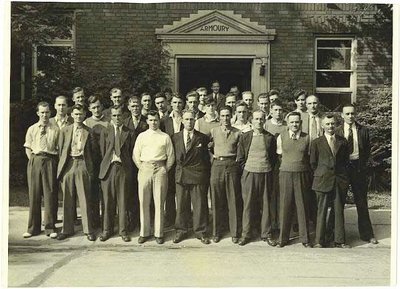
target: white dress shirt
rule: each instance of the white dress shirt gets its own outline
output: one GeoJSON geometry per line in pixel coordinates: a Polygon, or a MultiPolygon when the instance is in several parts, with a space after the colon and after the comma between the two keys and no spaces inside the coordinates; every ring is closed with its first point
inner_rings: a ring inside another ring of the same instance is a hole
{"type": "Polygon", "coordinates": [[[55,155],[59,154],[58,153],[58,145],[59,133],[60,131],[58,127],[49,123],[46,126],[46,147],[43,151],[40,146],[40,136],[41,132],[40,123],[38,122],[28,128],[25,140],[24,147],[30,149],[33,154],[37,154],[43,152],[55,155]]]}
{"type": "MultiPolygon", "coordinates": [[[[353,139],[353,152],[354,153],[350,154],[350,160],[355,160],[359,159],[359,153],[358,136],[357,129],[355,124],[352,125],[353,139]]],[[[349,124],[345,123],[344,124],[344,136],[348,141],[349,129],[349,124]]]]}
{"type": "MultiPolygon", "coordinates": [[[[278,154],[282,154],[282,142],[281,133],[277,138],[277,149],[276,153],[278,154]]],[[[299,130],[299,131],[295,133],[289,130],[287,133],[289,134],[289,138],[292,138],[293,133],[295,135],[295,139],[298,140],[300,138],[301,130],[299,130]]]]}
{"type": "Polygon", "coordinates": [[[335,143],[336,139],[335,138],[335,134],[331,135],[330,135],[326,133],[324,133],[324,135],[326,138],[329,146],[333,155],[335,155],[336,154],[335,149],[335,143]]]}
{"type": "MultiPolygon", "coordinates": [[[[113,154],[112,158],[111,163],[115,162],[119,162],[122,163],[120,156],[117,156],[114,149],[113,150],[113,154]]],[[[118,127],[114,124],[113,123],[114,129],[114,141],[115,141],[117,133],[117,130],[119,130],[120,134],[120,146],[121,144],[121,130],[122,126],[118,127]]]]}
{"type": "Polygon", "coordinates": [[[171,112],[169,116],[172,118],[173,122],[174,133],[176,133],[180,131],[180,129],[182,122],[182,116],[178,115],[179,116],[175,116],[174,112],[171,112]]]}

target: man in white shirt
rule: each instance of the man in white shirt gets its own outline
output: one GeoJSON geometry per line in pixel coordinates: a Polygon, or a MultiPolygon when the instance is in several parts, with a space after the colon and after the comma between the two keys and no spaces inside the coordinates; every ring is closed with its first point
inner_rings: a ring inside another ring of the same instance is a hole
{"type": "Polygon", "coordinates": [[[249,120],[249,112],[247,104],[243,101],[240,101],[236,106],[236,108],[234,118],[232,118],[232,126],[238,129],[243,133],[250,131],[252,128],[251,122],[249,120]]]}
{"type": "Polygon", "coordinates": [[[56,115],[52,118],[49,119],[49,121],[52,125],[56,125],[60,130],[64,127],[73,123],[73,119],[67,114],[68,112],[68,102],[66,97],[64,96],[57,96],[55,100],[55,102],[54,107],[56,111],[56,115]]]}
{"type": "Polygon", "coordinates": [[[170,138],[167,134],[160,131],[159,127],[160,119],[157,111],[149,111],[147,117],[147,122],[149,126],[148,130],[138,135],[133,151],[133,159],[139,170],[138,177],[138,191],[140,206],[140,236],[137,243],[141,244],[148,240],[151,234],[150,215],[150,203],[153,195],[155,212],[154,223],[154,235],[158,244],[164,243],[164,206],[168,188],[168,180],[167,176],[169,171],[174,163],[174,152],[172,142],[170,138]]]}

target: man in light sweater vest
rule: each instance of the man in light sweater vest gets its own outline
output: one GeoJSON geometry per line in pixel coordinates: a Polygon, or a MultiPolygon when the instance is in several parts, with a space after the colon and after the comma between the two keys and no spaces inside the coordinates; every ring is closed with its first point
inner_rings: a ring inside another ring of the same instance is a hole
{"type": "Polygon", "coordinates": [[[305,248],[310,247],[305,206],[306,200],[306,196],[310,189],[310,171],[308,151],[309,143],[309,139],[307,134],[301,131],[301,114],[298,112],[290,112],[287,119],[289,130],[280,134],[277,139],[277,154],[282,155],[279,176],[279,182],[281,203],[280,204],[280,234],[278,247],[283,247],[288,244],[291,225],[293,218],[293,213],[297,211],[297,217],[299,229],[299,238],[305,248]]]}
{"type": "Polygon", "coordinates": [[[239,242],[241,246],[246,245],[251,239],[251,219],[258,211],[262,210],[261,225],[261,239],[266,242],[271,246],[275,246],[276,242],[272,239],[270,205],[273,181],[272,170],[276,160],[276,140],[274,136],[263,129],[266,115],[263,111],[258,110],[253,112],[252,124],[253,130],[248,132],[244,133],[240,139],[238,149],[238,161],[243,171],[241,180],[242,186],[243,208],[243,225],[242,236],[239,242]]]}

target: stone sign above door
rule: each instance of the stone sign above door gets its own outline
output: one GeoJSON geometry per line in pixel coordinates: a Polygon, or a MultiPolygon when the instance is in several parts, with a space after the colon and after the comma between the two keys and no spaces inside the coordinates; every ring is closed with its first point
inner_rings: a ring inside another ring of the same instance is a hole
{"type": "Polygon", "coordinates": [[[170,52],[171,58],[169,62],[171,69],[171,81],[174,89],[179,91],[179,68],[178,59],[183,58],[187,59],[194,58],[211,58],[252,59],[251,80],[251,89],[256,94],[263,92],[269,89],[269,83],[270,67],[269,63],[270,47],[270,41],[274,40],[276,34],[275,29],[269,29],[237,14],[232,11],[220,10],[199,10],[198,12],[155,30],[157,37],[170,52]]]}

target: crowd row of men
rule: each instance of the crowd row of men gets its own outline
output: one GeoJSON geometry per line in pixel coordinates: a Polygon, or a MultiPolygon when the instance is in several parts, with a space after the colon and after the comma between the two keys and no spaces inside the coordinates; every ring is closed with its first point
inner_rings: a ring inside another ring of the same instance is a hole
{"type": "Polygon", "coordinates": [[[168,91],[155,94],[143,93],[139,96],[124,97],[120,88],[113,88],[110,92],[111,107],[103,110],[101,99],[95,95],[89,96],[87,106],[92,115],[86,119],[86,98],[82,88],[75,88],[72,94],[73,106],[68,109],[68,99],[64,96],[55,97],[56,115],[50,119],[50,105],[41,101],[37,106],[38,122],[29,127],[24,144],[29,161],[27,170],[30,208],[27,232],[22,237],[28,238],[41,233],[41,195],[44,201],[44,222],[46,236],[63,240],[74,234],[77,198],[81,209],[83,231],[91,242],[97,239],[96,230],[101,227],[100,241],[107,241],[114,233],[114,220],[117,214],[119,233],[123,241],[131,242],[130,231],[140,225],[139,244],[147,241],[154,235],[157,244],[164,243],[164,228],[174,223],[176,232],[173,242],[178,243],[187,238],[190,226],[201,243],[209,244],[208,227],[208,191],[211,197],[212,225],[212,240],[217,244],[223,235],[225,224],[228,228],[233,242],[244,246],[257,235],[271,246],[283,247],[289,244],[291,229],[298,230],[300,240],[304,246],[318,248],[332,245],[347,249],[344,224],[344,204],[350,184],[357,208],[360,239],[376,244],[368,210],[367,197],[367,163],[370,151],[368,130],[355,121],[355,107],[351,104],[344,105],[342,111],[343,125],[337,126],[334,115],[320,112],[318,96],[309,95],[302,89],[293,96],[297,109],[286,114],[276,90],[258,95],[256,103],[252,91],[239,92],[236,86],[226,96],[219,93],[219,84],[216,80],[211,87],[212,93],[208,95],[205,87],[190,91],[184,100],[179,94],[168,91]],[[61,233],[56,228],[59,188],[63,196],[63,223],[61,233]],[[315,239],[312,246],[310,230],[315,230],[315,239]]]}

